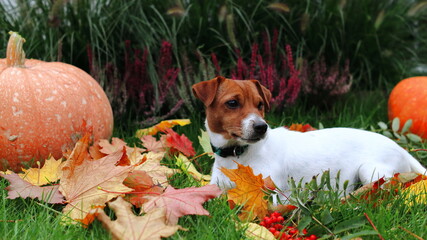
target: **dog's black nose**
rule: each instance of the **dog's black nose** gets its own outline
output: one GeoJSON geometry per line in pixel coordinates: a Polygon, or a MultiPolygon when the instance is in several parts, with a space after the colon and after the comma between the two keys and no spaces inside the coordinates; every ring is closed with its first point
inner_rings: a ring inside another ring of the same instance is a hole
{"type": "Polygon", "coordinates": [[[255,122],[253,126],[254,130],[257,134],[262,135],[266,133],[268,126],[265,122],[255,122]]]}

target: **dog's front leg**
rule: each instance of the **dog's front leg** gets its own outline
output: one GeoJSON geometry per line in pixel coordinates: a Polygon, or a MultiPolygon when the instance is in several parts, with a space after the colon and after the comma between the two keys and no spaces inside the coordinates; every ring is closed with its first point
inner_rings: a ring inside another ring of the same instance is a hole
{"type": "MultiPolygon", "coordinates": [[[[232,169],[236,169],[237,167],[235,163],[233,161],[234,166],[224,166],[220,163],[225,160],[223,159],[217,159],[221,157],[217,157],[212,168],[212,173],[211,180],[210,184],[215,184],[219,186],[222,190],[227,190],[231,189],[235,187],[235,183],[233,182],[226,176],[224,174],[221,170],[221,168],[232,169]]],[[[224,161],[232,161],[230,160],[224,159],[226,160],[224,161]]]]}

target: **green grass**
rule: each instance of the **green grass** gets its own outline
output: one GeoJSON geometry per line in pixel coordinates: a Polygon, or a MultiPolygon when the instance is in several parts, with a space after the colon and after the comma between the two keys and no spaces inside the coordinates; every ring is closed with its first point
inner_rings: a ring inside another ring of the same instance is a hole
{"type": "MultiPolygon", "coordinates": [[[[331,239],[366,233],[371,233],[362,239],[378,239],[378,235],[372,235],[373,228],[364,215],[366,213],[372,221],[384,239],[416,239],[409,236],[402,228],[406,229],[423,238],[427,238],[427,209],[425,205],[415,205],[410,207],[399,197],[389,197],[381,202],[353,201],[342,203],[335,193],[326,192],[310,202],[301,195],[300,201],[301,210],[291,218],[297,223],[306,224],[307,229],[320,235],[325,234],[330,231],[339,233],[335,236],[331,236],[326,239],[331,239]]],[[[6,199],[7,193],[4,189],[8,184],[6,180],[0,179],[1,196],[0,205],[0,239],[110,239],[109,235],[97,221],[87,229],[76,226],[65,226],[60,224],[61,218],[61,207],[26,199],[20,199],[12,200],[6,199]]],[[[282,115],[268,115],[269,122],[274,126],[288,125],[292,123],[303,122],[316,126],[321,122],[325,127],[342,126],[364,128],[375,125],[379,121],[386,121],[386,98],[379,92],[352,94],[340,100],[330,110],[323,110],[313,107],[302,107],[308,104],[303,102],[292,108],[286,109],[282,115]]],[[[236,212],[229,209],[226,199],[222,197],[207,202],[204,206],[210,212],[210,216],[184,216],[178,222],[189,231],[179,231],[170,239],[244,239],[243,230],[235,229],[236,212]]],[[[203,153],[197,141],[197,136],[203,126],[203,117],[200,113],[191,117],[193,123],[189,126],[179,127],[177,131],[185,134],[193,141],[198,153],[203,153]]],[[[117,123],[117,129],[114,136],[126,139],[128,143],[137,142],[131,136],[137,126],[126,123],[117,123]]],[[[178,188],[188,187],[198,183],[184,174],[176,174],[170,180],[171,184],[178,188]]],[[[197,159],[197,168],[204,173],[209,173],[212,161],[206,157],[197,159]]],[[[421,161],[427,166],[427,158],[425,154],[421,161]]]]}

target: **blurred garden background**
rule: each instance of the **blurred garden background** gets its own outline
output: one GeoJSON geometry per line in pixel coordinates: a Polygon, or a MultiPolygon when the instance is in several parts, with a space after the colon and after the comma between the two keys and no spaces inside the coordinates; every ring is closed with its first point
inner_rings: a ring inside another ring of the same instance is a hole
{"type": "MultiPolygon", "coordinates": [[[[220,75],[237,79],[258,79],[273,92],[273,115],[282,118],[289,115],[297,121],[322,121],[322,116],[332,112],[327,118],[337,119],[333,112],[345,111],[341,107],[351,105],[363,106],[364,101],[369,108],[382,103],[376,120],[386,121],[386,101],[391,88],[403,78],[427,74],[427,1],[407,0],[306,0],[271,1],[265,0],[238,1],[218,0],[203,1],[187,0],[130,0],[124,1],[104,0],[0,0],[0,56],[4,56],[10,30],[18,32],[26,39],[25,47],[27,57],[49,61],[60,61],[74,65],[90,73],[104,88],[112,105],[117,125],[145,127],[167,118],[195,116],[203,106],[192,97],[190,85],[220,75]]],[[[332,121],[331,125],[343,123],[332,121]]]]}

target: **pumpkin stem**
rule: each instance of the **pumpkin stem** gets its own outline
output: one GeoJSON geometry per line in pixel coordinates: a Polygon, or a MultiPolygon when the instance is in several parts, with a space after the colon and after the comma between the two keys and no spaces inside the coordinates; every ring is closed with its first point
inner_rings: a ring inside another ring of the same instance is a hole
{"type": "Polygon", "coordinates": [[[6,57],[6,62],[7,66],[12,67],[10,66],[17,67],[24,67],[25,61],[25,53],[23,49],[23,45],[25,41],[25,39],[17,33],[12,31],[8,33],[11,35],[8,42],[6,57]]]}

